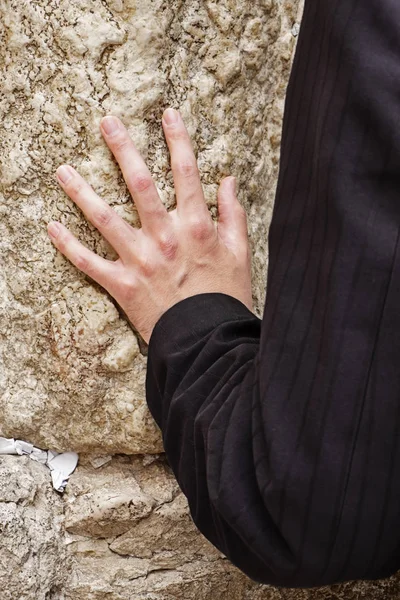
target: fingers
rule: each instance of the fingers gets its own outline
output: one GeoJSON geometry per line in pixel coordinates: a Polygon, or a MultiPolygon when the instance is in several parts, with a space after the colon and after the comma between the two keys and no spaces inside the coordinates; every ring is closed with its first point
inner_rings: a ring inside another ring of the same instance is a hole
{"type": "Polygon", "coordinates": [[[101,129],[106,142],[116,159],[122,171],[126,183],[136,205],[144,232],[157,233],[161,228],[165,228],[168,217],[168,213],[161,200],[151,175],[143,159],[135,146],[122,122],[114,116],[107,116],[101,120],[101,129]]]}
{"type": "Polygon", "coordinates": [[[87,182],[70,165],[62,165],[57,170],[57,177],[59,182],[67,194],[79,207],[92,224],[97,228],[113,247],[123,261],[128,259],[132,252],[130,249],[135,241],[135,230],[125,221],[103,200],[98,196],[87,182]]]}
{"type": "Polygon", "coordinates": [[[196,215],[204,215],[208,212],[208,219],[212,220],[205,201],[196,159],[188,132],[178,111],[170,108],[164,112],[162,120],[163,127],[167,143],[170,151],[171,159],[171,167],[173,175],[177,201],[177,210],[180,215],[186,215],[196,213],[196,215]]]}
{"type": "Polygon", "coordinates": [[[116,277],[116,263],[103,258],[92,252],[77,240],[75,236],[61,223],[52,221],[48,225],[47,230],[51,240],[58,250],[76,266],[80,270],[99,283],[104,289],[109,289],[110,282],[114,281],[116,277]]]}
{"type": "Polygon", "coordinates": [[[236,255],[248,252],[248,237],[246,213],[236,197],[236,181],[234,177],[227,177],[222,181],[218,191],[218,235],[229,249],[236,255]]]}

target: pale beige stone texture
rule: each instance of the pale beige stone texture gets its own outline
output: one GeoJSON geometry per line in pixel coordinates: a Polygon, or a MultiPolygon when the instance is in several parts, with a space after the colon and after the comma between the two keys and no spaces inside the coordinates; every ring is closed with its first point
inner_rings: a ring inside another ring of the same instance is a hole
{"type": "Polygon", "coordinates": [[[186,502],[164,458],[155,456],[118,456],[96,468],[90,456],[81,457],[81,464],[71,478],[63,496],[53,490],[47,468],[24,457],[7,456],[0,459],[0,585],[2,600],[157,600],[215,600],[337,600],[396,600],[400,597],[398,580],[394,577],[384,581],[367,583],[359,582],[309,590],[279,589],[254,583],[232,566],[196,529],[190,516],[186,502]]]}
{"type": "Polygon", "coordinates": [[[0,458],[0,596],[2,600],[61,600],[71,566],[65,543],[63,504],[59,494],[52,489],[50,473],[46,467],[26,457],[5,456],[0,458]]]}
{"type": "Polygon", "coordinates": [[[60,220],[89,248],[108,259],[117,258],[114,251],[55,182],[55,170],[62,162],[72,163],[110,205],[130,223],[139,225],[137,214],[118,169],[99,132],[99,121],[106,114],[116,114],[123,120],[154,175],[162,200],[171,208],[175,202],[169,158],[161,126],[161,114],[167,106],[179,107],[191,134],[200,167],[207,201],[215,217],[217,185],[223,176],[234,173],[238,178],[240,199],[248,211],[253,259],[255,311],[261,315],[264,300],[267,252],[266,236],[276,181],[283,100],[295,41],[292,29],[297,20],[297,0],[241,0],[205,1],[119,0],[1,0],[0,7],[2,85],[0,93],[0,116],[2,123],[0,165],[0,258],[1,262],[0,341],[0,434],[29,440],[40,447],[97,454],[162,452],[161,437],[146,408],[144,386],[146,360],[145,349],[113,298],[60,254],[47,237],[46,224],[53,219],[60,220]]]}
{"type": "Polygon", "coordinates": [[[267,263],[267,234],[277,178],[284,97],[303,6],[295,0],[0,0],[0,149],[0,435],[24,439],[40,447],[80,452],[80,463],[63,496],[53,490],[48,469],[26,457],[0,456],[0,600],[296,600],[399,599],[400,590],[397,578],[369,584],[359,583],[312,590],[282,590],[253,583],[226,560],[195,528],[185,499],[162,454],[161,436],[148,411],[145,399],[146,348],[113,298],[95,282],[81,273],[52,246],[45,229],[51,219],[61,220],[86,246],[105,258],[116,259],[115,252],[55,182],[55,169],[64,162],[73,164],[103,198],[129,223],[139,225],[137,214],[117,166],[100,135],[99,123],[104,114],[116,114],[123,120],[154,175],[161,197],[169,209],[175,202],[169,158],[161,126],[161,114],[168,105],[179,108],[191,134],[210,211],[216,217],[216,191],[223,175],[237,175],[240,200],[247,210],[253,259],[253,285],[255,313],[262,316],[267,263]]]}

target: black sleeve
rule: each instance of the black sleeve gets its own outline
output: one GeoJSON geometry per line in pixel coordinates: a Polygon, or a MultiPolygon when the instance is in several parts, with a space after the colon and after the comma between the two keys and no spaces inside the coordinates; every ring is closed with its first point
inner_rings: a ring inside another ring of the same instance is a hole
{"type": "Polygon", "coordinates": [[[279,180],[269,239],[268,289],[262,322],[237,300],[223,294],[200,294],[177,303],[160,318],[150,339],[146,385],[147,403],[162,432],[166,454],[200,531],[235,564],[256,581],[291,587],[307,587],[354,579],[373,579],[391,574],[400,567],[400,272],[399,237],[400,211],[400,5],[397,0],[332,0],[328,2],[307,0],[286,100],[279,180]]]}
{"type": "MultiPolygon", "coordinates": [[[[201,294],[181,301],[168,310],[158,322],[150,339],[147,384],[147,400],[153,416],[163,432],[164,446],[171,466],[184,493],[187,497],[194,521],[204,535],[236,564],[252,577],[261,581],[266,577],[265,564],[257,557],[252,546],[261,526],[266,524],[254,467],[252,440],[253,401],[257,401],[257,376],[261,321],[238,300],[225,294],[201,294]]],[[[270,535],[275,536],[273,524],[269,523],[270,535]]]]}

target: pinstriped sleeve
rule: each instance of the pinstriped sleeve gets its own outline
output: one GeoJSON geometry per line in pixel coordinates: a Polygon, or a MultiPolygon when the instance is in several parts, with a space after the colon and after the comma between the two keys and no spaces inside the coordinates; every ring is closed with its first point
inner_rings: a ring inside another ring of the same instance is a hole
{"type": "Polygon", "coordinates": [[[153,416],[161,429],[167,457],[182,490],[187,498],[193,519],[200,531],[236,565],[256,581],[279,583],[274,563],[286,562],[287,549],[262,502],[253,464],[257,459],[252,450],[253,402],[259,402],[257,382],[261,321],[238,300],[225,294],[200,294],[181,301],[168,310],[157,323],[150,339],[146,385],[147,402],[153,416]],[[260,531],[263,539],[269,539],[270,556],[276,555],[276,561],[265,560],[265,549],[259,554],[254,546],[257,539],[260,544],[260,531]]]}
{"type": "Polygon", "coordinates": [[[148,405],[162,432],[166,453],[200,531],[236,565],[256,581],[289,587],[310,587],[357,579],[374,579],[388,576],[400,568],[400,204],[399,200],[400,178],[400,5],[398,0],[306,0],[304,13],[286,99],[278,186],[270,229],[267,297],[262,322],[237,300],[222,294],[202,294],[188,298],[169,309],[159,320],[150,339],[146,388],[148,405]]]}

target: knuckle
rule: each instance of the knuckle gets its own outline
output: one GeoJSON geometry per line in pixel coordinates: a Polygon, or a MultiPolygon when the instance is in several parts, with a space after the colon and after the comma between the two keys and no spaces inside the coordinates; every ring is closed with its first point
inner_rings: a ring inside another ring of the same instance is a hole
{"type": "Polygon", "coordinates": [[[158,245],[161,252],[165,258],[170,259],[175,258],[178,248],[178,243],[174,235],[170,234],[160,234],[158,241],[158,245]]]}
{"type": "Polygon", "coordinates": [[[103,207],[103,208],[93,213],[93,224],[97,227],[107,227],[113,219],[114,215],[114,211],[108,207],[103,207]]]}
{"type": "Polygon", "coordinates": [[[67,183],[67,187],[69,191],[73,197],[77,197],[81,196],[85,186],[85,182],[75,177],[71,177],[73,178],[67,183]]]}
{"type": "Polygon", "coordinates": [[[77,268],[84,272],[89,273],[92,269],[91,270],[91,265],[87,258],[85,256],[81,255],[77,255],[75,258],[75,264],[77,268]]]}
{"type": "Polygon", "coordinates": [[[60,251],[64,254],[66,254],[68,250],[68,237],[69,237],[68,233],[64,232],[60,233],[57,239],[57,246],[60,251]]]}
{"type": "Polygon", "coordinates": [[[131,185],[132,189],[138,193],[142,193],[148,191],[152,187],[153,183],[152,179],[149,175],[142,173],[135,173],[131,178],[131,185]]]}
{"type": "Polygon", "coordinates": [[[130,146],[130,141],[129,137],[124,133],[126,132],[122,132],[122,133],[118,135],[116,139],[113,142],[112,146],[114,151],[120,152],[123,151],[130,146]]]}
{"type": "Polygon", "coordinates": [[[128,299],[137,292],[137,283],[134,277],[130,276],[132,277],[127,277],[120,279],[117,286],[119,295],[126,299],[128,299]]]}
{"type": "Polygon", "coordinates": [[[189,179],[195,177],[198,173],[198,169],[197,165],[194,161],[188,160],[182,160],[184,161],[179,161],[175,164],[174,169],[179,176],[183,178],[189,179]]]}
{"type": "Polygon", "coordinates": [[[173,128],[169,129],[168,134],[168,136],[171,140],[176,141],[180,141],[187,140],[188,135],[184,128],[182,128],[178,126],[178,127],[173,128]]]}
{"type": "Polygon", "coordinates": [[[192,238],[199,241],[203,241],[209,239],[214,231],[211,220],[207,220],[203,218],[198,217],[196,218],[192,218],[188,225],[190,233],[192,238]]]}
{"type": "Polygon", "coordinates": [[[156,266],[153,260],[152,260],[148,257],[142,257],[142,258],[139,263],[139,269],[142,275],[147,278],[152,276],[155,274],[156,270],[156,266]]]}

